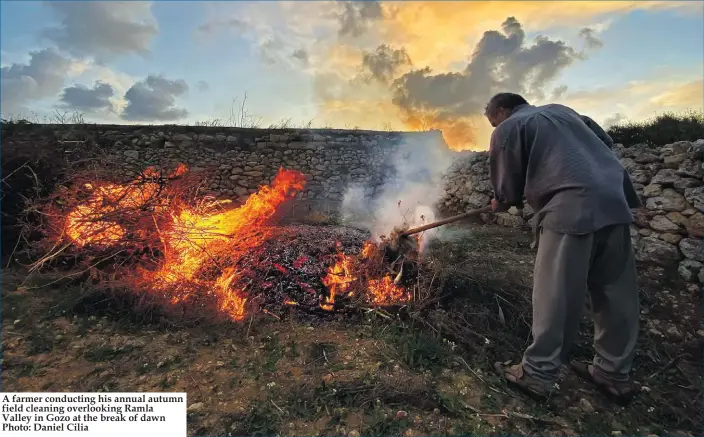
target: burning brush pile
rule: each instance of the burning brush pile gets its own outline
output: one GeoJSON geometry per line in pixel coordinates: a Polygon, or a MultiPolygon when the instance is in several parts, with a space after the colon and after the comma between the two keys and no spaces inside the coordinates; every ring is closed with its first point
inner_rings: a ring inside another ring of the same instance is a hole
{"type": "Polygon", "coordinates": [[[40,228],[43,237],[34,248],[42,255],[32,266],[32,272],[59,266],[70,266],[68,275],[90,278],[97,287],[126,290],[181,314],[206,311],[209,318],[214,315],[240,322],[254,312],[261,311],[278,317],[291,310],[326,313],[353,305],[395,305],[409,303],[413,293],[399,281],[400,276],[387,261],[382,250],[361,231],[347,228],[295,225],[277,226],[275,222],[281,205],[305,187],[305,175],[281,168],[270,185],[261,187],[242,206],[201,194],[201,179],[182,165],[169,172],[148,168],[127,183],[108,182],[109,178],[98,178],[95,171],[74,176],[69,184],[61,185],[49,198],[36,201],[35,209],[43,219],[40,228]]]}

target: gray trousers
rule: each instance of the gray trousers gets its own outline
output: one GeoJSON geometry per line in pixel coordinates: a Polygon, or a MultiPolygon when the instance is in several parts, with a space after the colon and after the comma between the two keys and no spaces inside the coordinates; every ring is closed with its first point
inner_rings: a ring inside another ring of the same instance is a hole
{"type": "Polygon", "coordinates": [[[640,307],[636,268],[628,224],[606,227],[594,233],[583,235],[558,234],[547,229],[539,230],[538,249],[534,270],[532,343],[524,353],[523,362],[524,371],[530,376],[550,384],[557,379],[561,365],[566,362],[570,348],[577,334],[587,292],[591,295],[595,328],[594,337],[595,356],[593,363],[596,371],[605,378],[616,381],[627,381],[629,377],[639,330],[639,317],[640,307]]]}

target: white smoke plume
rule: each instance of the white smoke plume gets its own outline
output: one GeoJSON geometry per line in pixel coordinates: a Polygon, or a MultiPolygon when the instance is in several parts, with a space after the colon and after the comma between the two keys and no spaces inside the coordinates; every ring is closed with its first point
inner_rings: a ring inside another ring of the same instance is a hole
{"type": "MultiPolygon", "coordinates": [[[[378,241],[380,236],[390,234],[396,227],[414,227],[429,223],[437,220],[438,213],[436,206],[441,198],[444,190],[442,177],[452,163],[460,154],[449,149],[443,140],[439,130],[424,134],[405,135],[394,153],[387,162],[389,169],[385,182],[381,186],[375,187],[362,184],[356,184],[349,187],[344,195],[341,211],[345,222],[370,231],[373,239],[378,241]]],[[[438,228],[424,232],[422,242],[428,242],[436,233],[438,228]]]]}

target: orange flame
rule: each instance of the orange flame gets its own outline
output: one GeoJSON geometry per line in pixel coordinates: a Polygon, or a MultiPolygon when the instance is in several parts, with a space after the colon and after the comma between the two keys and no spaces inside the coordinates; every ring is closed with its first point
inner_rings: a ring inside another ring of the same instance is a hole
{"type": "MultiPolygon", "coordinates": [[[[192,207],[177,197],[167,211],[157,205],[151,211],[160,213],[161,221],[157,224],[157,213],[149,217],[156,225],[158,236],[163,246],[164,259],[155,271],[142,270],[133,281],[143,283],[151,290],[163,292],[173,304],[183,302],[201,290],[208,289],[217,299],[218,310],[233,320],[242,320],[245,316],[246,295],[237,282],[240,276],[232,267],[220,267],[221,273],[217,279],[208,281],[198,272],[219,265],[218,260],[237,260],[247,251],[263,243],[271,231],[264,225],[276,212],[281,203],[290,198],[305,186],[305,176],[299,172],[280,169],[270,186],[263,186],[240,207],[222,210],[229,201],[203,201],[192,207]]],[[[116,212],[128,209],[141,210],[156,196],[163,185],[152,179],[158,176],[157,171],[149,167],[142,178],[125,185],[105,184],[85,187],[92,191],[89,199],[68,213],[63,229],[73,243],[81,247],[86,246],[109,247],[129,238],[128,230],[113,217],[116,212]]],[[[181,164],[171,176],[181,176],[187,172],[187,167],[181,164]]]]}
{"type": "Polygon", "coordinates": [[[160,235],[165,248],[165,261],[156,275],[158,279],[170,284],[193,279],[196,272],[208,261],[236,248],[242,250],[259,246],[266,238],[266,230],[260,226],[276,212],[278,206],[294,192],[303,189],[305,181],[302,173],[281,169],[270,186],[263,186],[258,192],[251,195],[242,207],[212,214],[204,214],[184,206],[178,214],[173,214],[171,227],[161,231],[160,235]]]}
{"type": "Polygon", "coordinates": [[[221,312],[230,316],[232,320],[239,321],[243,320],[245,317],[245,305],[248,299],[244,297],[239,292],[231,290],[230,286],[236,278],[236,272],[232,269],[225,269],[222,275],[215,281],[215,291],[219,294],[220,298],[219,308],[221,312]]]}
{"type": "Polygon", "coordinates": [[[340,242],[337,243],[338,251],[335,264],[330,267],[327,274],[322,281],[324,285],[328,288],[329,295],[323,299],[320,305],[322,309],[329,311],[333,311],[336,296],[341,294],[348,289],[351,283],[358,279],[351,274],[352,268],[353,257],[344,255],[340,250],[340,242]]]}
{"type": "Polygon", "coordinates": [[[385,276],[381,279],[373,279],[374,271],[369,271],[367,264],[374,266],[376,262],[383,263],[382,256],[378,245],[371,241],[364,242],[364,244],[359,256],[344,255],[338,242],[338,252],[336,256],[336,262],[329,268],[326,277],[322,279],[324,284],[328,289],[330,295],[321,302],[321,308],[328,311],[332,311],[334,307],[335,297],[347,291],[352,295],[360,288],[369,302],[375,305],[390,305],[410,301],[412,296],[404,287],[396,285],[389,276],[385,276]]]}
{"type": "Polygon", "coordinates": [[[386,276],[379,280],[370,279],[368,282],[368,290],[371,296],[370,297],[371,302],[375,304],[390,304],[406,302],[410,300],[410,294],[405,289],[394,284],[390,276],[386,276]]]}

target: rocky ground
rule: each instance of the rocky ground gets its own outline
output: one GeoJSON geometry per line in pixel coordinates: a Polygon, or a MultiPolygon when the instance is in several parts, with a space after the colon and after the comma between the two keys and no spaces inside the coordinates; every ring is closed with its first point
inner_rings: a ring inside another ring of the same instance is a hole
{"type": "MultiPolygon", "coordinates": [[[[702,435],[702,382],[700,368],[704,332],[697,313],[702,290],[687,288],[675,270],[641,264],[642,326],[634,372],[640,393],[629,407],[617,407],[566,369],[561,378],[558,396],[540,404],[507,387],[491,370],[492,362],[517,359],[530,338],[530,287],[533,257],[530,235],[516,229],[476,226],[447,228],[430,248],[425,261],[446,296],[434,304],[398,315],[380,311],[363,311],[354,316],[278,320],[263,313],[241,324],[179,326],[175,321],[155,319],[109,303],[85,304],[92,287],[85,284],[38,286],[37,281],[20,286],[25,274],[19,269],[5,270],[2,279],[2,382],[6,391],[188,391],[188,435],[432,435],[501,434],[702,435]]],[[[576,358],[590,359],[591,325],[586,314],[581,337],[573,352],[576,358]]]]}

